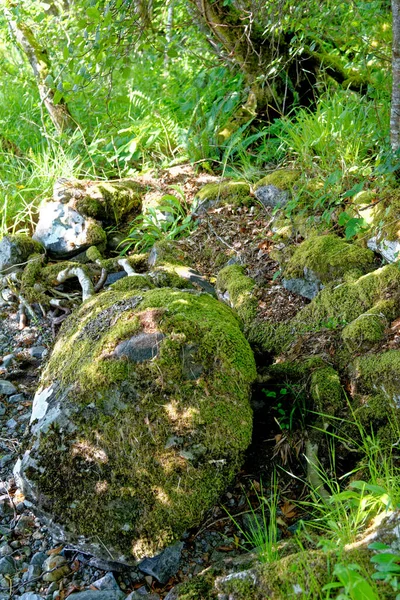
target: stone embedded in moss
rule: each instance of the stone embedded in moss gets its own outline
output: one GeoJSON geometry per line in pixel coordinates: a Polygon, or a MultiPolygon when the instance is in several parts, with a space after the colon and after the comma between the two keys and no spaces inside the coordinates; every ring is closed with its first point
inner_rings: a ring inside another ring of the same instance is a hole
{"type": "Polygon", "coordinates": [[[198,191],[195,198],[196,212],[198,213],[206,210],[211,207],[215,207],[221,205],[230,204],[236,206],[251,206],[254,202],[250,195],[250,186],[247,182],[221,180],[221,182],[207,184],[198,191]]]}
{"type": "Polygon", "coordinates": [[[44,249],[41,243],[24,234],[17,234],[15,235],[8,235],[3,237],[0,242],[0,272],[6,274],[22,269],[29,256],[33,254],[44,254],[44,249]]]}
{"type": "Polygon", "coordinates": [[[185,530],[199,523],[205,511],[213,504],[239,468],[243,453],[251,441],[252,416],[249,400],[249,387],[256,375],[253,355],[233,311],[209,295],[165,289],[124,292],[108,291],[88,300],[63,323],[58,341],[41,379],[41,391],[35,397],[31,425],[31,443],[17,470],[22,479],[26,495],[34,504],[37,512],[54,521],[52,529],[81,547],[99,556],[133,563],[144,555],[154,555],[180,536],[185,530]],[[124,341],[141,342],[145,333],[147,340],[156,340],[157,350],[152,359],[134,362],[128,354],[116,356],[116,349],[124,347],[124,341]],[[171,436],[182,439],[178,445],[170,446],[167,442],[171,436]]]}
{"type": "Polygon", "coordinates": [[[350,270],[358,269],[360,275],[373,268],[374,262],[374,254],[369,250],[344,241],[344,240],[333,234],[328,235],[314,236],[304,241],[295,251],[284,268],[284,275],[286,279],[302,277],[309,271],[323,283],[327,283],[342,277],[350,270]]]}

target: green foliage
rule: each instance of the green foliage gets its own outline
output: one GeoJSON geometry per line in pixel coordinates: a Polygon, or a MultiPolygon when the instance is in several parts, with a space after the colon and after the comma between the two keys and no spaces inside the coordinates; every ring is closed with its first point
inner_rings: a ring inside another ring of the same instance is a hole
{"type": "Polygon", "coordinates": [[[178,186],[172,186],[180,197],[169,194],[163,196],[156,208],[149,208],[147,213],[139,215],[132,223],[129,235],[120,243],[123,247],[121,254],[125,254],[130,250],[137,252],[148,252],[157,241],[168,240],[173,240],[187,235],[196,228],[196,224],[192,217],[190,209],[185,200],[183,192],[178,186]]]}
{"type": "Polygon", "coordinates": [[[274,472],[271,481],[271,487],[269,497],[265,493],[261,483],[259,492],[253,484],[253,491],[256,497],[257,504],[257,508],[254,508],[249,497],[247,497],[249,512],[248,527],[242,527],[232,514],[228,512],[229,516],[240,532],[242,537],[247,545],[247,549],[254,550],[258,553],[260,561],[264,563],[273,562],[279,558],[279,551],[277,547],[278,535],[277,519],[278,499],[278,490],[276,473],[274,472]]]}
{"type": "MultiPolygon", "coordinates": [[[[374,542],[367,547],[378,552],[371,558],[371,562],[375,565],[377,572],[372,574],[372,579],[390,584],[394,591],[400,592],[400,583],[399,579],[400,573],[400,553],[394,551],[389,545],[379,542],[374,542]]],[[[396,600],[399,600],[400,594],[396,596],[396,600]]]]}
{"type": "Polygon", "coordinates": [[[336,600],[379,600],[379,597],[369,583],[360,572],[361,568],[358,564],[345,564],[339,563],[335,565],[333,574],[339,579],[339,581],[330,583],[324,586],[322,591],[330,591],[343,588],[338,596],[336,596],[336,600]]]}
{"type": "Polygon", "coordinates": [[[306,406],[307,401],[304,386],[299,384],[288,383],[283,387],[279,387],[277,391],[266,389],[262,390],[266,397],[272,399],[277,402],[272,408],[274,412],[274,419],[277,423],[282,431],[293,432],[296,428],[304,429],[305,421],[307,411],[306,406]]]}

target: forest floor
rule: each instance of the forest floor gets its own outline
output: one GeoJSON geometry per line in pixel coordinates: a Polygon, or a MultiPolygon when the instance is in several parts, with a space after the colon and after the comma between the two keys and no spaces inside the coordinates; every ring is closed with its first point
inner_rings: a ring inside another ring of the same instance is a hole
{"type": "MultiPolygon", "coordinates": [[[[33,514],[13,480],[12,469],[27,434],[32,402],[43,364],[51,351],[56,334],[50,320],[38,314],[37,321],[20,330],[16,305],[5,305],[1,308],[0,333],[0,378],[10,382],[17,389],[0,403],[0,558],[10,556],[14,559],[14,572],[0,574],[0,598],[16,598],[24,592],[31,591],[51,600],[62,600],[72,593],[94,585],[109,569],[72,548],[61,545],[50,538],[46,528],[33,514]],[[34,569],[38,554],[40,559],[61,555],[66,559],[68,568],[65,576],[53,582],[44,580],[42,567],[34,569]]],[[[260,506],[260,497],[267,497],[275,490],[271,481],[274,465],[280,467],[278,495],[278,525],[281,538],[290,538],[304,516],[298,507],[298,501],[306,492],[306,465],[302,457],[304,430],[290,431],[282,421],[281,406],[276,398],[271,399],[260,376],[253,389],[254,428],[252,444],[247,452],[243,468],[218,504],[206,514],[201,525],[187,533],[179,571],[163,586],[153,578],[131,568],[114,572],[119,588],[127,594],[135,590],[154,595],[150,600],[164,597],[173,586],[202,572],[212,564],[237,556],[250,549],[245,537],[260,506]]],[[[269,255],[274,245],[271,210],[257,205],[250,208],[225,205],[208,211],[198,219],[198,225],[194,232],[180,243],[198,271],[213,283],[219,270],[231,259],[246,266],[247,274],[255,280],[259,318],[280,322],[291,320],[308,301],[285,290],[279,282],[279,266],[269,255]]],[[[207,175],[195,176],[191,167],[176,167],[161,175],[152,173],[143,178],[163,193],[175,193],[173,186],[178,184],[190,205],[199,187],[217,178],[207,175]]],[[[389,347],[399,346],[398,325],[394,324],[384,343],[389,347]]],[[[321,335],[321,343],[329,347],[332,332],[328,329],[321,335]]],[[[257,357],[259,372],[268,364],[268,357],[257,357]]],[[[293,238],[293,244],[301,243],[301,238],[293,238]]]]}

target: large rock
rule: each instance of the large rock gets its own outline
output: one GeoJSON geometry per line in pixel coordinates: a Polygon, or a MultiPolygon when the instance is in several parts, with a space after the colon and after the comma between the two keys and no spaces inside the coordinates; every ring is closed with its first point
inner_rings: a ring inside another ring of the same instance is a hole
{"type": "Polygon", "coordinates": [[[60,202],[48,202],[41,206],[39,214],[39,220],[33,238],[44,246],[50,255],[56,258],[66,258],[75,255],[92,246],[105,246],[106,242],[106,235],[99,223],[92,218],[83,216],[74,209],[67,205],[60,202]]]}
{"type": "Polygon", "coordinates": [[[65,321],[34,400],[30,432],[31,440],[23,456],[16,465],[15,474],[34,510],[44,518],[55,536],[103,559],[135,564],[140,559],[153,556],[179,538],[185,530],[199,523],[205,511],[211,507],[237,471],[251,438],[252,414],[249,402],[249,385],[255,377],[254,357],[231,309],[207,294],[166,288],[146,291],[139,290],[124,292],[108,291],[87,301],[65,321]]]}
{"type": "Polygon", "coordinates": [[[146,190],[144,186],[132,179],[126,179],[111,181],[85,181],[60,179],[54,184],[53,197],[54,201],[66,204],[83,216],[90,217],[111,224],[118,224],[124,216],[128,214],[134,216],[140,213],[142,205],[142,197],[146,190]]]}
{"type": "Polygon", "coordinates": [[[293,254],[286,263],[283,259],[283,286],[291,292],[297,293],[309,299],[314,298],[323,287],[328,283],[342,279],[355,279],[374,268],[374,256],[371,250],[346,242],[334,234],[327,235],[315,235],[306,240],[296,248],[293,254]]]}
{"type": "Polygon", "coordinates": [[[42,245],[25,234],[18,234],[16,235],[4,236],[0,242],[0,274],[8,274],[14,271],[22,270],[29,256],[35,253],[43,253],[44,249],[42,245]]]}

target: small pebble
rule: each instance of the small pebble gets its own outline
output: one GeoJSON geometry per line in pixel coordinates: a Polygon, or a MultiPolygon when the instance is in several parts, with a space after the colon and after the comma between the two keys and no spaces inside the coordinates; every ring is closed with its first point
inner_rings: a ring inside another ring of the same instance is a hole
{"type": "Polygon", "coordinates": [[[17,388],[10,382],[6,380],[0,380],[0,394],[4,394],[5,395],[10,396],[16,393],[17,392],[17,388]]]}

